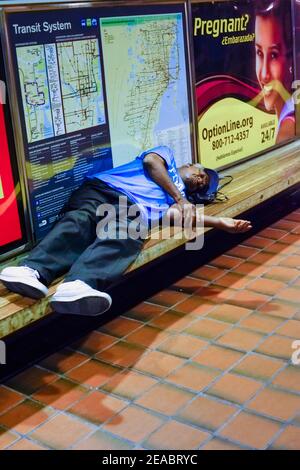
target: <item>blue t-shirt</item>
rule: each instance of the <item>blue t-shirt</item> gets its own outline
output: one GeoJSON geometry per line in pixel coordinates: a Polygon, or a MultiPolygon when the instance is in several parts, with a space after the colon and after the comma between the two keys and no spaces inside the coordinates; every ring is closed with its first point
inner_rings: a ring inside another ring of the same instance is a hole
{"type": "Polygon", "coordinates": [[[168,173],[171,179],[181,193],[185,198],[185,186],[177,170],[173,154],[170,148],[166,146],[158,146],[146,151],[142,153],[132,161],[128,163],[103,172],[97,173],[91,176],[99,179],[115,189],[126,195],[130,200],[139,205],[144,222],[156,221],[159,220],[171,205],[175,203],[174,199],[161,187],[150,178],[143,165],[143,160],[146,155],[150,153],[156,153],[165,160],[168,173]]]}

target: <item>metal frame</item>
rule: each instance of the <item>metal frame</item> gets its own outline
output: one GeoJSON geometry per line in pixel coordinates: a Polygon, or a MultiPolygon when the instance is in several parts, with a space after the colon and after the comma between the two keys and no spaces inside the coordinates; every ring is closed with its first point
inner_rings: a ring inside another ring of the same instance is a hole
{"type": "MultiPolygon", "coordinates": [[[[186,19],[185,19],[187,52],[187,65],[188,91],[189,97],[191,130],[190,128],[192,158],[194,162],[201,161],[201,156],[198,131],[198,119],[196,103],[196,87],[194,58],[194,47],[192,35],[187,33],[193,31],[192,16],[192,8],[194,4],[209,3],[214,3],[214,0],[147,0],[144,2],[138,2],[135,0],[117,0],[113,1],[105,0],[91,0],[86,2],[81,0],[74,0],[70,2],[67,0],[63,0],[59,3],[54,0],[50,3],[45,0],[41,0],[34,3],[25,5],[19,2],[13,6],[8,0],[0,2],[5,5],[3,12],[1,24],[5,44],[8,44],[8,37],[4,17],[5,13],[28,11],[48,11],[58,9],[100,7],[108,7],[112,8],[122,6],[169,5],[180,4],[185,6],[186,19]]],[[[12,115],[15,129],[17,152],[20,161],[21,167],[23,167],[24,155],[24,148],[18,132],[20,128],[20,119],[19,114],[16,118],[12,109],[12,115]]],[[[10,107],[15,109],[16,103],[15,96],[16,85],[11,62],[11,51],[3,51],[7,53],[9,73],[12,83],[8,83],[8,89],[12,98],[10,107]]],[[[241,159],[236,162],[219,167],[220,170],[226,169],[252,158],[260,157],[264,155],[266,151],[262,151],[241,159]]],[[[284,143],[269,148],[267,152],[279,148],[292,142],[297,139],[299,132],[294,138],[284,143]]],[[[219,2],[225,3],[233,0],[216,0],[219,2]]],[[[31,226],[32,228],[32,218],[30,214],[31,226]]],[[[28,200],[28,194],[26,189],[27,198],[28,200]]]]}
{"type": "MultiPolygon", "coordinates": [[[[7,55],[7,48],[3,47],[2,48],[3,59],[6,82],[6,92],[9,96],[9,103],[10,113],[12,120],[12,129],[14,135],[12,139],[14,144],[16,160],[16,164],[19,178],[20,188],[20,197],[23,208],[23,213],[20,218],[25,220],[21,231],[24,230],[23,237],[25,237],[26,241],[18,247],[11,250],[4,254],[0,254],[0,262],[1,262],[13,256],[17,255],[30,248],[32,244],[32,235],[28,217],[28,204],[24,174],[19,155],[19,150],[17,147],[17,142],[15,138],[15,129],[13,123],[13,95],[10,91],[11,85],[10,77],[12,76],[10,69],[8,66],[7,55]]],[[[3,17],[0,9],[0,41],[2,45],[6,45],[2,32],[3,32],[3,17]]],[[[6,137],[9,141],[9,136],[6,137]]]]}
{"type": "Polygon", "coordinates": [[[195,105],[195,80],[191,48],[192,47],[191,40],[189,33],[190,23],[190,17],[189,4],[188,0],[148,0],[142,3],[131,0],[118,0],[114,1],[102,0],[84,2],[75,0],[75,2],[59,3],[36,3],[28,5],[23,5],[5,6],[5,8],[0,8],[0,31],[3,43],[5,47],[5,60],[7,67],[7,74],[10,78],[8,85],[8,91],[11,97],[10,102],[13,127],[15,138],[15,143],[22,190],[25,195],[24,200],[24,210],[26,220],[29,220],[30,239],[31,245],[34,241],[34,231],[33,216],[30,203],[30,197],[27,182],[25,151],[25,146],[23,138],[21,121],[17,91],[17,75],[14,70],[13,63],[11,43],[9,37],[7,19],[6,15],[16,12],[65,10],[70,8],[109,8],[134,6],[138,7],[168,5],[182,5],[185,12],[185,31],[183,32],[187,47],[186,54],[186,73],[189,110],[191,149],[192,162],[198,161],[196,123],[197,111],[195,105]]]}
{"type": "MultiPolygon", "coordinates": [[[[296,0],[291,0],[292,8],[292,25],[293,31],[292,29],[293,37],[293,50],[294,72],[294,79],[295,81],[300,79],[300,67],[297,63],[297,58],[296,43],[297,39],[296,30],[296,9],[299,8],[296,4],[296,0]]],[[[296,102],[295,106],[296,112],[296,136],[300,138],[300,104],[296,102]]]]}

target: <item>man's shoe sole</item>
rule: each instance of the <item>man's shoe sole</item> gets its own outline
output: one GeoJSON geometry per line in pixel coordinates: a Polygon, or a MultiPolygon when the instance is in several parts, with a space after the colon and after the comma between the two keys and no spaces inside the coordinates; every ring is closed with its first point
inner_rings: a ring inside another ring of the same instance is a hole
{"type": "Polygon", "coordinates": [[[29,297],[37,300],[45,297],[47,293],[45,293],[39,289],[29,285],[20,281],[14,281],[6,280],[2,277],[0,277],[1,282],[2,282],[7,289],[22,296],[29,297]]]}
{"type": "Polygon", "coordinates": [[[58,313],[65,314],[70,314],[88,316],[95,316],[100,315],[107,311],[110,307],[112,302],[110,296],[107,294],[103,296],[94,296],[82,297],[77,299],[71,300],[58,300],[54,299],[49,302],[54,311],[58,313]]]}

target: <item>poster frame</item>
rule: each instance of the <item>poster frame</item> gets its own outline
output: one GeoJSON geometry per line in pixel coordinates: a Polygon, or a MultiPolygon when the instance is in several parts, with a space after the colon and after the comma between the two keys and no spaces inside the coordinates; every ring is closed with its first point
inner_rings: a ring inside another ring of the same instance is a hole
{"type": "MultiPolygon", "coordinates": [[[[18,159],[13,130],[12,122],[8,122],[10,118],[12,121],[11,104],[11,96],[9,92],[9,75],[7,67],[6,53],[6,49],[3,45],[2,39],[2,34],[0,34],[0,41],[2,52],[3,69],[5,81],[6,104],[3,107],[3,115],[5,127],[5,136],[11,163],[11,169],[15,187],[18,191],[16,198],[17,208],[21,232],[21,238],[5,245],[3,253],[0,253],[0,262],[4,261],[9,258],[20,254],[31,247],[31,235],[30,226],[28,222],[28,218],[27,199],[24,184],[23,173],[18,159]],[[9,249],[5,250],[6,245],[9,249]]],[[[0,13],[0,33],[2,32],[1,23],[2,17],[0,13]]]]}
{"type": "Polygon", "coordinates": [[[75,8],[103,8],[128,7],[180,5],[183,7],[185,13],[184,24],[185,28],[184,37],[187,50],[185,51],[186,59],[186,69],[187,89],[189,109],[189,131],[191,146],[191,158],[192,162],[197,162],[196,119],[197,111],[195,105],[195,82],[193,72],[191,46],[189,4],[188,0],[145,0],[142,5],[134,0],[99,0],[93,1],[70,1],[66,3],[57,2],[53,3],[37,3],[22,5],[18,4],[9,6],[0,7],[0,31],[5,51],[5,61],[7,68],[7,72],[10,79],[8,85],[8,92],[11,98],[10,102],[12,122],[15,138],[17,156],[20,174],[22,177],[22,189],[25,194],[25,201],[26,215],[29,222],[29,226],[31,246],[36,242],[34,231],[34,227],[33,216],[30,201],[30,196],[27,182],[25,150],[24,139],[22,133],[21,116],[19,110],[17,78],[17,74],[14,70],[13,63],[13,53],[9,37],[8,24],[8,15],[13,13],[32,12],[38,12],[58,10],[65,10],[75,8]]]}
{"type": "MultiPolygon", "coordinates": [[[[292,6],[292,25],[293,31],[292,29],[293,37],[293,53],[294,69],[295,77],[294,75],[295,82],[300,82],[300,64],[298,65],[297,55],[300,55],[300,51],[297,53],[297,49],[296,18],[297,20],[296,9],[299,8],[300,10],[300,4],[297,8],[297,0],[291,0],[292,6]]],[[[300,138],[300,102],[295,102],[296,118],[296,137],[300,138]]],[[[300,97],[299,88],[294,88],[296,96],[300,97]]],[[[299,47],[300,49],[300,44],[299,47]]]]}
{"type": "MultiPolygon", "coordinates": [[[[296,141],[300,135],[300,106],[295,105],[296,125],[296,131],[295,136],[283,142],[274,145],[265,150],[262,150],[231,163],[221,165],[216,168],[217,171],[222,171],[236,166],[249,160],[260,157],[264,159],[264,155],[270,152],[283,147],[296,141]]],[[[235,0],[188,0],[190,7],[190,24],[192,56],[194,60],[195,54],[193,32],[193,4],[210,3],[212,4],[217,3],[233,3],[235,0]]],[[[198,130],[198,113],[196,99],[196,90],[197,82],[195,69],[194,71],[195,97],[195,108],[196,116],[195,127],[196,146],[199,163],[202,163],[201,158],[200,142],[198,130]]],[[[296,62],[295,58],[296,56],[294,36],[295,34],[294,26],[292,31],[293,39],[293,65],[294,79],[295,81],[296,67],[296,62]]],[[[293,3],[296,0],[291,0],[291,18],[293,23],[294,18],[293,3]]]]}

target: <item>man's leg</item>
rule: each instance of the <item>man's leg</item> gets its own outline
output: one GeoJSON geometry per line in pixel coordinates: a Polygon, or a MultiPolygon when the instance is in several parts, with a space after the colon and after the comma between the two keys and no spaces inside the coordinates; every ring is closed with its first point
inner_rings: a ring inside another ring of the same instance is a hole
{"type": "Polygon", "coordinates": [[[98,205],[104,201],[100,191],[91,182],[87,181],[77,190],[73,192],[65,208],[65,215],[54,226],[44,239],[32,250],[28,257],[21,263],[38,271],[47,286],[57,277],[68,271],[74,262],[94,239],[96,231],[96,212],[98,205]]]}
{"type": "Polygon", "coordinates": [[[97,218],[96,213],[97,209],[100,204],[108,201],[112,198],[114,201],[119,195],[106,185],[98,180],[86,181],[78,190],[75,190],[65,208],[66,213],[60,221],[58,221],[51,231],[30,254],[23,262],[21,267],[16,267],[6,268],[0,273],[0,278],[5,285],[12,291],[35,298],[43,297],[47,291],[46,285],[49,285],[56,277],[65,273],[86,248],[95,239],[97,218]]]}
{"type": "Polygon", "coordinates": [[[101,290],[105,290],[113,283],[117,282],[125,271],[136,258],[140,252],[145,240],[128,238],[124,240],[122,239],[111,239],[101,240],[97,238],[82,254],[74,264],[65,278],[65,282],[73,281],[78,279],[83,281],[95,289],[101,290]]]}
{"type": "Polygon", "coordinates": [[[143,235],[137,238],[128,233],[128,224],[133,220],[128,217],[117,217],[117,227],[116,236],[111,235],[106,238],[96,238],[92,244],[86,249],[74,264],[65,278],[64,283],[60,285],[56,293],[53,297],[51,304],[56,311],[63,313],[68,313],[88,315],[96,315],[104,312],[111,306],[111,297],[105,292],[109,286],[119,280],[128,267],[136,258],[142,249],[147,229],[144,227],[143,235]]]}

